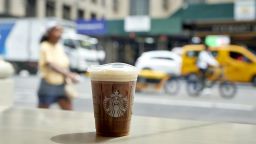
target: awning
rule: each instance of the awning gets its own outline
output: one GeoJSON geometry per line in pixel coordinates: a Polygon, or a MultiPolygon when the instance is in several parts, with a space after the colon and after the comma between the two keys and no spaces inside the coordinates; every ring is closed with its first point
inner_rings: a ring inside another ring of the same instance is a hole
{"type": "MultiPolygon", "coordinates": [[[[163,35],[161,34],[167,35],[171,35],[176,34],[181,32],[181,28],[182,24],[180,18],[168,18],[166,19],[151,19],[151,29],[149,32],[137,33],[135,34],[140,35],[153,35],[151,36],[158,35],[163,35]]],[[[107,21],[107,31],[106,35],[117,36],[125,36],[129,35],[129,33],[124,31],[124,20],[111,20],[107,21]]]]}
{"type": "Polygon", "coordinates": [[[170,16],[170,18],[174,18],[176,17],[180,18],[184,21],[206,20],[222,20],[233,19],[234,17],[234,4],[232,3],[221,3],[219,4],[191,4],[186,7],[187,6],[185,6],[177,11],[177,12],[170,16]]]}
{"type": "Polygon", "coordinates": [[[106,24],[107,30],[107,31],[106,35],[111,36],[126,36],[129,34],[125,32],[124,29],[124,20],[108,20],[106,24]]]}
{"type": "MultiPolygon", "coordinates": [[[[180,8],[177,12],[170,16],[171,17],[160,19],[151,19],[151,30],[147,32],[140,33],[136,33],[136,35],[149,35],[153,36],[164,35],[171,35],[182,34],[183,26],[183,24],[189,23],[188,24],[195,22],[196,21],[204,20],[202,21],[215,20],[232,20],[234,16],[233,12],[234,10],[234,4],[232,3],[222,3],[220,4],[191,4],[186,7],[184,7],[180,8]]],[[[121,20],[107,20],[106,25],[107,31],[105,35],[110,36],[128,36],[129,34],[130,33],[124,31],[124,21],[123,19],[121,20]]]]}
{"type": "Polygon", "coordinates": [[[165,19],[152,19],[151,22],[151,29],[149,33],[151,35],[161,35],[163,34],[168,35],[179,34],[182,30],[182,26],[181,19],[179,18],[169,18],[165,19]]]}

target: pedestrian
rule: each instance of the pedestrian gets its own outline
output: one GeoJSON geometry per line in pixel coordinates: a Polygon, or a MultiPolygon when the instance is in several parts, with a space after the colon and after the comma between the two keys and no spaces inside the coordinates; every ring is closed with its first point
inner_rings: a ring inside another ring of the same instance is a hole
{"type": "Polygon", "coordinates": [[[58,24],[54,22],[49,24],[46,32],[42,38],[40,42],[40,48],[39,69],[41,76],[41,80],[40,85],[38,91],[38,108],[50,108],[51,104],[58,103],[61,109],[66,110],[72,110],[72,102],[71,98],[66,95],[65,90],[65,80],[68,79],[75,83],[78,82],[77,77],[78,75],[69,71],[69,62],[68,58],[64,52],[62,45],[58,43],[61,36],[63,30],[58,24]]]}

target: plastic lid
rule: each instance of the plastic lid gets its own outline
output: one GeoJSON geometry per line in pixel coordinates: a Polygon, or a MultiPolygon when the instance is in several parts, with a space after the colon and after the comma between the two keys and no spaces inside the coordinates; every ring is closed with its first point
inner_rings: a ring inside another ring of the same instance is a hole
{"type": "Polygon", "coordinates": [[[89,71],[91,79],[91,80],[96,81],[117,81],[122,82],[131,81],[135,81],[137,80],[138,72],[137,68],[131,65],[123,63],[109,63],[111,64],[99,65],[95,66],[91,66],[88,71],[89,71]]]}

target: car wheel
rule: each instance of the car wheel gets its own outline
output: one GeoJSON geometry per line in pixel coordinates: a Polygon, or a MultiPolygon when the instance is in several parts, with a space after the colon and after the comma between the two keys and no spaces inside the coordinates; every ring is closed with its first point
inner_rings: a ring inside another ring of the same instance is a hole
{"type": "Polygon", "coordinates": [[[219,86],[219,90],[220,94],[223,98],[230,99],[234,97],[237,92],[237,88],[235,84],[230,82],[221,82],[219,86]]]}
{"type": "Polygon", "coordinates": [[[194,73],[190,73],[192,74],[187,75],[186,79],[188,80],[186,81],[193,81],[198,80],[198,75],[194,73]]]}
{"type": "Polygon", "coordinates": [[[167,94],[174,95],[178,93],[180,88],[180,84],[178,80],[179,79],[169,79],[164,86],[164,89],[167,94]]]}
{"type": "Polygon", "coordinates": [[[193,80],[187,81],[186,88],[187,93],[189,96],[196,97],[200,96],[201,93],[204,88],[204,86],[201,80],[198,79],[198,80],[191,81],[193,80]]]}

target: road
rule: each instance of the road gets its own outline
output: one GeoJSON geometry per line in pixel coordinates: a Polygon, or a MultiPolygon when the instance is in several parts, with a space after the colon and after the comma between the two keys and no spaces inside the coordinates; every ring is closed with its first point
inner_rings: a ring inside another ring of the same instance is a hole
{"type": "MultiPolygon", "coordinates": [[[[136,93],[134,101],[134,115],[161,117],[187,119],[201,120],[222,121],[244,123],[251,123],[256,124],[256,89],[248,85],[238,85],[238,92],[235,98],[231,99],[225,99],[219,96],[218,92],[216,88],[211,89],[210,93],[204,93],[199,97],[190,97],[186,94],[185,87],[184,83],[181,83],[181,90],[177,95],[173,96],[165,94],[163,91],[157,92],[150,89],[140,93],[136,93]]],[[[39,81],[39,76],[25,76],[27,77],[15,76],[15,100],[14,105],[21,107],[30,107],[34,108],[37,104],[37,99],[36,92],[38,87],[39,81]]],[[[74,111],[81,111],[92,112],[93,110],[91,92],[90,82],[89,78],[84,77],[81,83],[76,86],[79,93],[78,97],[74,99],[74,111]]],[[[52,109],[58,109],[57,105],[53,105],[52,109]]]]}

